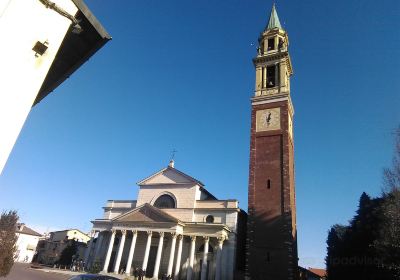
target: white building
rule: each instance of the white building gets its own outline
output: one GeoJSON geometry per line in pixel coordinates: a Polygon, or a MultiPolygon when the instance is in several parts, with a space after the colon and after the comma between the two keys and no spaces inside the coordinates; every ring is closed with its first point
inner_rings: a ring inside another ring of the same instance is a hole
{"type": "Polygon", "coordinates": [[[0,5],[0,32],[2,39],[0,46],[0,135],[0,174],[4,166],[32,106],[39,102],[59,85],[84,63],[111,38],[87,7],[82,0],[1,0],[0,5]]]}
{"type": "Polygon", "coordinates": [[[137,200],[109,200],[104,208],[104,214],[103,218],[92,221],[93,225],[92,236],[86,258],[86,262],[88,266],[99,263],[103,269],[103,273],[131,273],[133,268],[140,268],[146,271],[146,276],[157,280],[163,275],[171,275],[175,279],[232,279],[244,269],[246,213],[239,208],[237,200],[218,200],[206,190],[201,182],[174,168],[174,164],[172,160],[169,166],[139,182],[139,191],[137,200]]]}
{"type": "Polygon", "coordinates": [[[18,223],[17,226],[16,233],[17,237],[15,258],[14,256],[15,262],[24,262],[29,263],[31,262],[36,250],[36,247],[41,236],[41,234],[33,230],[22,223],[18,223]]]}

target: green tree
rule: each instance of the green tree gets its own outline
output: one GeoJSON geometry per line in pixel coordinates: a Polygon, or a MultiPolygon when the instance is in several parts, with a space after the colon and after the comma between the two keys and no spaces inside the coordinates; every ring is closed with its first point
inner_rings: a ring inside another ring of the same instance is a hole
{"type": "Polygon", "coordinates": [[[16,240],[17,242],[16,229],[17,223],[19,218],[16,211],[2,212],[0,219],[0,277],[4,277],[8,275],[14,263],[14,256],[16,249],[16,240]]]}
{"type": "Polygon", "coordinates": [[[393,189],[389,194],[385,194],[385,200],[382,206],[383,218],[383,222],[379,236],[375,242],[374,247],[380,259],[382,268],[387,272],[385,273],[392,275],[393,279],[400,279],[400,190],[393,189]]]}
{"type": "Polygon", "coordinates": [[[392,167],[384,169],[384,182],[383,193],[384,201],[382,207],[383,225],[381,229],[379,238],[375,242],[375,247],[379,256],[381,259],[383,268],[393,275],[393,279],[400,279],[400,126],[395,133],[395,151],[392,162],[392,167]]]}
{"type": "Polygon", "coordinates": [[[345,274],[344,267],[343,268],[342,263],[344,256],[345,251],[344,248],[344,240],[347,229],[347,227],[342,225],[337,224],[331,227],[328,234],[327,243],[327,257],[325,258],[327,267],[327,273],[330,279],[342,279],[345,274]]]}
{"type": "Polygon", "coordinates": [[[78,249],[77,242],[73,239],[69,241],[68,240],[68,245],[65,247],[61,253],[58,263],[61,265],[65,265],[67,266],[71,265],[73,257],[77,253],[78,249]]]}

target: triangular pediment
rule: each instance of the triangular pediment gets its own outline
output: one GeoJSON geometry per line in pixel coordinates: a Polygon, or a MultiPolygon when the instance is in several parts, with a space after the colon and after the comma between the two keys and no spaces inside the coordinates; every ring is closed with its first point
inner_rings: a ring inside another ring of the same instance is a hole
{"type": "Polygon", "coordinates": [[[203,186],[203,184],[199,181],[184,173],[172,167],[167,167],[150,176],[139,182],[138,181],[138,185],[151,185],[174,184],[190,184],[194,183],[203,186]]]}
{"type": "Polygon", "coordinates": [[[179,220],[174,217],[155,207],[147,203],[132,210],[118,216],[113,219],[113,221],[122,222],[138,222],[155,223],[159,222],[166,223],[179,223],[179,220]]]}

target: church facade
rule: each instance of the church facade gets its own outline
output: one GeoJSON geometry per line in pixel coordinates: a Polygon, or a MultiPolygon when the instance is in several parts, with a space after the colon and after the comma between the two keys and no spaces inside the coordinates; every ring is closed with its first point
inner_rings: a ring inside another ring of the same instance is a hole
{"type": "Polygon", "coordinates": [[[138,183],[139,189],[137,200],[109,200],[104,207],[104,216],[93,221],[92,238],[89,243],[85,260],[87,266],[100,265],[103,273],[125,274],[130,275],[135,268],[145,270],[147,278],[156,279],[169,275],[174,279],[189,279],[193,280],[218,279],[232,279],[244,269],[245,255],[246,213],[239,208],[237,200],[219,200],[206,190],[203,183],[184,173],[174,168],[174,164],[172,160],[169,165],[138,183]]]}

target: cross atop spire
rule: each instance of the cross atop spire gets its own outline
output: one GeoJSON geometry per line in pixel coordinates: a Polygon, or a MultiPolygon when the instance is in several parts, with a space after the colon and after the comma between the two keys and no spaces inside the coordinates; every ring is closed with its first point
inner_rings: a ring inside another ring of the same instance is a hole
{"type": "Polygon", "coordinates": [[[273,4],[269,20],[268,24],[266,28],[266,30],[272,29],[276,28],[283,29],[279,20],[279,18],[276,10],[275,3],[273,3],[273,4]]]}

